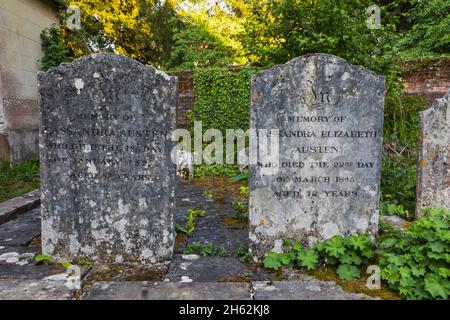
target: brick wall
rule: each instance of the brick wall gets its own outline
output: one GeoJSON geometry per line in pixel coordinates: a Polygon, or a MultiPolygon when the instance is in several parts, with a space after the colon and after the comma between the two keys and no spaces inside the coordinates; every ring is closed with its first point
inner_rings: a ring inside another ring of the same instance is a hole
{"type": "Polygon", "coordinates": [[[424,96],[428,105],[431,105],[435,99],[442,98],[449,89],[450,91],[450,58],[443,58],[439,59],[434,59],[413,68],[413,71],[407,72],[404,76],[404,83],[406,92],[410,94],[419,94],[424,96]]]}
{"type": "Polygon", "coordinates": [[[187,112],[192,109],[195,100],[194,85],[193,80],[194,82],[193,73],[191,72],[188,71],[184,72],[174,72],[169,74],[178,77],[179,81],[179,95],[177,109],[177,127],[187,127],[187,112]]]}

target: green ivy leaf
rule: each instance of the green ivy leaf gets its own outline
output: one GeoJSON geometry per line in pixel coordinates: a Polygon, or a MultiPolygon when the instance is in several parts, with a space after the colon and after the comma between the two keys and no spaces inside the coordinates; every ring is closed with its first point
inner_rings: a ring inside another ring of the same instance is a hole
{"type": "Polygon", "coordinates": [[[315,269],[316,265],[317,265],[319,256],[318,255],[313,249],[304,249],[306,250],[302,250],[297,253],[297,260],[298,264],[302,267],[306,267],[309,271],[315,269]]]}
{"type": "Polygon", "coordinates": [[[345,280],[350,280],[359,279],[360,277],[360,273],[357,267],[347,264],[343,264],[337,269],[337,273],[340,279],[345,280]]]}

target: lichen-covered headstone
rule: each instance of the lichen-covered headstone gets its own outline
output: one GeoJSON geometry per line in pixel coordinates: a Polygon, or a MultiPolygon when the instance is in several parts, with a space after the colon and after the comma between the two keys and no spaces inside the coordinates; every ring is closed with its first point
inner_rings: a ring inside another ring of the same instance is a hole
{"type": "Polygon", "coordinates": [[[42,203],[42,243],[43,253],[61,260],[70,261],[80,258],[107,263],[139,263],[156,267],[165,265],[172,258],[174,238],[174,224],[173,217],[176,168],[170,157],[172,147],[171,136],[174,127],[177,96],[177,79],[129,58],[112,54],[100,54],[90,56],[39,74],[40,108],[40,140],[42,203]]]}
{"type": "Polygon", "coordinates": [[[307,246],[334,236],[368,233],[374,235],[378,230],[380,176],[385,86],[385,79],[359,66],[350,65],[338,57],[322,54],[313,54],[294,59],[286,64],[262,72],[252,78],[251,105],[251,129],[258,133],[259,138],[276,135],[279,139],[279,158],[258,157],[257,162],[250,164],[250,239],[252,252],[260,259],[268,250],[280,251],[285,239],[299,240],[307,246]]]}
{"type": "Polygon", "coordinates": [[[422,209],[427,208],[446,208],[450,210],[450,90],[442,99],[436,100],[430,108],[420,113],[419,146],[419,151],[417,177],[417,189],[416,212],[417,216],[423,215],[422,209]]]}

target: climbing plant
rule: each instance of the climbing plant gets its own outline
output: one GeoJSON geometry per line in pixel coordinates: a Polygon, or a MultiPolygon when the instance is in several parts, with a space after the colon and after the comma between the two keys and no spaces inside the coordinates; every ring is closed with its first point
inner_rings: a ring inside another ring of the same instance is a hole
{"type": "Polygon", "coordinates": [[[194,72],[194,86],[196,94],[196,101],[193,110],[193,120],[198,121],[202,121],[203,131],[212,128],[221,130],[224,134],[226,129],[238,129],[247,130],[249,127],[249,106],[250,76],[255,73],[257,69],[245,68],[234,71],[227,68],[212,68],[210,69],[196,69],[194,72]]]}

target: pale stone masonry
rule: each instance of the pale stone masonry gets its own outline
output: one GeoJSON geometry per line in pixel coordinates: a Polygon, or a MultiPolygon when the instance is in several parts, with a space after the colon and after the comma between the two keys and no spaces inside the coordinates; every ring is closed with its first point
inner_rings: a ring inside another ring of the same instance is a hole
{"type": "Polygon", "coordinates": [[[436,208],[446,208],[450,210],[450,89],[443,98],[435,101],[432,107],[420,113],[419,132],[419,151],[417,167],[417,189],[416,216],[423,216],[422,209],[431,207],[436,208]]]}
{"type": "Polygon", "coordinates": [[[11,161],[19,161],[38,154],[38,106],[37,99],[38,95],[36,74],[40,69],[39,59],[44,55],[41,48],[40,34],[43,29],[59,22],[57,1],[41,0],[0,0],[0,159],[11,161]]]}

